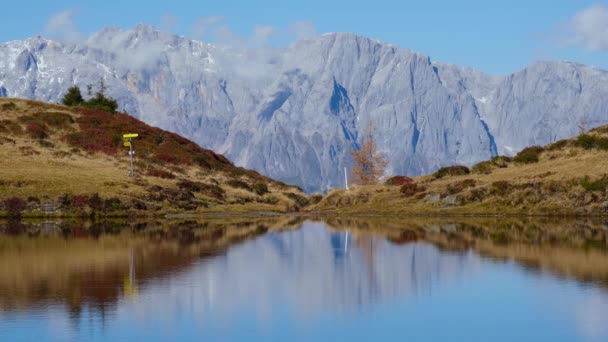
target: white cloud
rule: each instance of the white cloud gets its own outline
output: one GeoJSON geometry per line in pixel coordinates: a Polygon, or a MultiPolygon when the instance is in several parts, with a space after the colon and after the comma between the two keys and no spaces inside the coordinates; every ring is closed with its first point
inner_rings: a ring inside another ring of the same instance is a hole
{"type": "Polygon", "coordinates": [[[268,25],[257,25],[254,29],[253,35],[251,41],[254,46],[260,46],[260,47],[268,45],[270,42],[271,37],[275,34],[276,29],[272,26],[268,25]]]}
{"type": "Polygon", "coordinates": [[[562,44],[579,46],[592,51],[608,51],[608,7],[604,5],[594,5],[577,12],[569,22],[565,26],[565,36],[562,40],[562,44]]]}
{"type": "Polygon", "coordinates": [[[317,37],[319,34],[316,28],[312,22],[304,21],[300,21],[292,24],[289,29],[295,40],[296,41],[307,39],[311,39],[317,37]]]}
{"type": "Polygon", "coordinates": [[[83,36],[77,28],[74,19],[75,13],[71,10],[64,10],[53,15],[49,18],[42,33],[45,37],[67,41],[73,42],[82,40],[83,36]]]}
{"type": "Polygon", "coordinates": [[[192,33],[193,38],[198,39],[204,39],[216,25],[224,21],[224,17],[220,16],[210,16],[206,17],[203,17],[196,20],[192,28],[192,33]]]}
{"type": "Polygon", "coordinates": [[[153,69],[159,61],[165,48],[165,44],[161,41],[154,41],[138,44],[133,44],[132,35],[131,31],[116,31],[115,34],[102,36],[87,42],[89,46],[111,52],[113,53],[120,67],[126,70],[136,69],[139,70],[153,69]]]}

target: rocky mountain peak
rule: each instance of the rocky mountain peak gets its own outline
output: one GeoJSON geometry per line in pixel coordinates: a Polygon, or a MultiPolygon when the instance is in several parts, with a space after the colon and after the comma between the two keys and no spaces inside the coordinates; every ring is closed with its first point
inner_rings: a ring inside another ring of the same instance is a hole
{"type": "Polygon", "coordinates": [[[148,25],[142,24],[128,30],[110,27],[93,34],[84,44],[65,44],[36,37],[25,41],[0,44],[0,95],[59,102],[66,89],[74,84],[84,87],[104,79],[110,95],[118,99],[121,108],[148,123],[179,133],[223,154],[239,165],[255,169],[275,179],[298,184],[308,191],[318,191],[342,185],[344,168],[352,165],[350,150],[360,144],[361,132],[369,122],[374,124],[379,147],[391,161],[387,173],[411,175],[431,172],[442,166],[454,164],[471,164],[497,154],[513,154],[527,145],[544,144],[577,134],[580,121],[595,126],[608,123],[608,74],[600,69],[567,62],[539,62],[508,76],[488,75],[472,69],[431,61],[429,56],[350,33],[332,33],[299,42],[285,49],[259,48],[252,50],[216,46],[161,32],[148,25]]]}

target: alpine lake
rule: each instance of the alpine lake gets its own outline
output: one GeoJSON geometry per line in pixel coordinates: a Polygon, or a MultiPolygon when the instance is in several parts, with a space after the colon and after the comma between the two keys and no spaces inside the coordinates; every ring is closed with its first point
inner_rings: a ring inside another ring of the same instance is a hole
{"type": "Polygon", "coordinates": [[[369,341],[392,340],[430,341],[608,341],[608,221],[585,219],[504,218],[440,218],[408,217],[383,218],[289,217],[223,217],[200,219],[84,222],[74,221],[0,222],[0,341],[369,341]]]}

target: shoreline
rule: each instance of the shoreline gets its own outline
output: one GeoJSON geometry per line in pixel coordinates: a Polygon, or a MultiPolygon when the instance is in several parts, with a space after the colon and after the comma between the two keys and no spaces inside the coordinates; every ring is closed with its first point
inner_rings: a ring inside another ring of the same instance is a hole
{"type": "Polygon", "coordinates": [[[560,213],[556,214],[530,213],[498,213],[425,211],[421,212],[335,212],[327,211],[293,212],[253,211],[211,211],[207,212],[189,212],[173,213],[145,212],[83,213],[59,213],[46,214],[25,212],[17,217],[12,217],[8,214],[0,213],[0,221],[17,221],[42,219],[43,220],[55,219],[60,220],[71,220],[76,219],[85,220],[126,219],[158,219],[177,220],[181,219],[236,218],[283,217],[313,218],[385,218],[389,219],[400,218],[537,218],[560,219],[597,219],[608,218],[608,214],[576,214],[560,213]]]}

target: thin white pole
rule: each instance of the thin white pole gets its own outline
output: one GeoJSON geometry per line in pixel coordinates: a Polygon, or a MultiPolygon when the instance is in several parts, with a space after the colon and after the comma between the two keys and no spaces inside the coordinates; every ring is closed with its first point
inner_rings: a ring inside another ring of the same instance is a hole
{"type": "Polygon", "coordinates": [[[129,176],[133,177],[134,175],[134,163],[133,158],[134,160],[134,155],[133,142],[131,138],[129,138],[130,146],[129,145],[130,149],[129,153],[130,155],[130,169],[129,176]]]}
{"type": "Polygon", "coordinates": [[[344,167],[344,172],[345,182],[345,186],[346,190],[349,190],[348,182],[347,173],[346,167],[344,167]]]}

